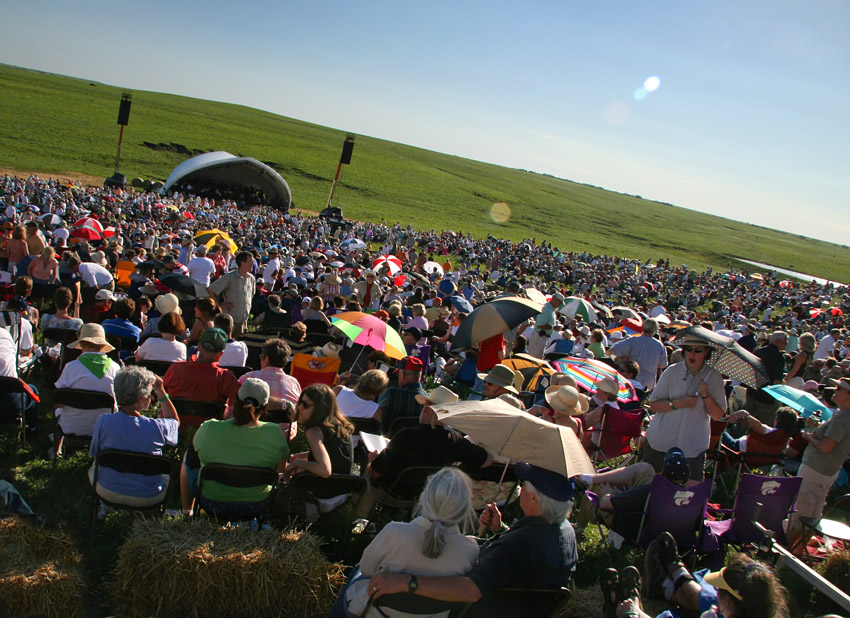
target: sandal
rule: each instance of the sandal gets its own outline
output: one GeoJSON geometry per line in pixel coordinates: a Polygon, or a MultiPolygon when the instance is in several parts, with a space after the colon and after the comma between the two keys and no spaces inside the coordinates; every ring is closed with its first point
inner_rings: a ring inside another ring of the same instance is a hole
{"type": "Polygon", "coordinates": [[[618,604],[617,593],[617,588],[619,580],[619,575],[616,569],[609,568],[604,571],[600,577],[599,582],[603,597],[603,615],[607,618],[614,618],[616,614],[616,609],[618,604]]]}
{"type": "Polygon", "coordinates": [[[642,580],[639,570],[635,567],[630,565],[624,569],[619,575],[619,582],[617,588],[617,598],[618,604],[630,599],[634,599],[640,602],[640,593],[642,580]]]}

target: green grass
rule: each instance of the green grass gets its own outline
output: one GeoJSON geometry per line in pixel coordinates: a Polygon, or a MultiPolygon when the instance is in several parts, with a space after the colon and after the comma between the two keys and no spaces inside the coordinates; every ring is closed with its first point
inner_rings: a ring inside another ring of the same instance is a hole
{"type": "MultiPolygon", "coordinates": [[[[420,229],[446,229],[512,239],[534,238],[548,241],[558,248],[646,259],[665,257],[698,269],[707,265],[727,270],[737,256],[840,281],[850,280],[850,252],[847,247],[780,232],[543,175],[488,164],[358,135],[352,163],[344,168],[334,203],[344,209],[346,216],[361,220],[409,223],[420,229]],[[510,218],[500,224],[489,215],[496,202],[509,204],[510,218]]],[[[290,184],[296,207],[317,211],[325,205],[345,133],[246,107],[136,90],[129,125],[125,132],[121,170],[126,176],[165,180],[172,169],[189,155],[167,150],[153,150],[143,144],[177,144],[193,153],[221,150],[258,159],[274,166],[290,184]]],[[[112,173],[118,133],[117,112],[122,89],[82,80],[0,65],[0,125],[0,166],[19,171],[58,174],[72,172],[104,177],[112,173]]]]}

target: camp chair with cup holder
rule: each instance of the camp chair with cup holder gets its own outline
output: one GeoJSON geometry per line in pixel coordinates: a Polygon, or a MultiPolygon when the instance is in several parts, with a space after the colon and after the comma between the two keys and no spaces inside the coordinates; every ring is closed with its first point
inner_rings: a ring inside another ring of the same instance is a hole
{"type": "Polygon", "coordinates": [[[202,466],[198,479],[198,497],[194,511],[196,517],[200,517],[202,512],[221,523],[257,520],[260,527],[273,502],[278,480],[278,473],[274,468],[217,463],[209,463],[202,466]],[[255,503],[214,503],[204,498],[204,485],[213,482],[233,488],[249,488],[261,486],[271,486],[271,490],[266,499],[255,503]]]}

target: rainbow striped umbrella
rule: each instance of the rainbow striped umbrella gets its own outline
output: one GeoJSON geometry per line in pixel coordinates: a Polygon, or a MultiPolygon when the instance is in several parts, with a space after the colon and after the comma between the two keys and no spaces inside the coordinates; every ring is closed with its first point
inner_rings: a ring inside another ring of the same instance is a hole
{"type": "Polygon", "coordinates": [[[376,350],[383,351],[392,358],[401,359],[407,356],[406,350],[400,334],[381,319],[362,312],[344,312],[331,316],[332,324],[346,335],[353,343],[370,347],[376,350]]]}
{"type": "Polygon", "coordinates": [[[606,376],[616,381],[619,387],[617,400],[624,403],[637,399],[634,388],[629,381],[611,366],[598,360],[574,358],[566,358],[549,362],[556,370],[573,376],[581,387],[590,392],[595,391],[595,384],[606,376]]]}

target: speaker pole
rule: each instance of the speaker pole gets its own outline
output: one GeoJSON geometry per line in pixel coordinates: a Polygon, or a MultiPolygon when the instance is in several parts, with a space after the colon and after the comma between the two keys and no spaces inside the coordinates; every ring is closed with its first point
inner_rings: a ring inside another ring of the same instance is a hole
{"type": "Polygon", "coordinates": [[[117,123],[120,127],[117,151],[113,175],[105,181],[105,186],[119,186],[123,188],[124,184],[124,177],[119,172],[120,159],[123,140],[124,127],[128,124],[131,106],[132,95],[128,92],[123,92],[121,99],[117,123]]]}
{"type": "Polygon", "coordinates": [[[342,167],[345,164],[350,164],[351,156],[353,151],[355,136],[351,134],[348,134],[345,139],[341,156],[332,185],[326,207],[330,207],[331,205],[342,167]]]}

